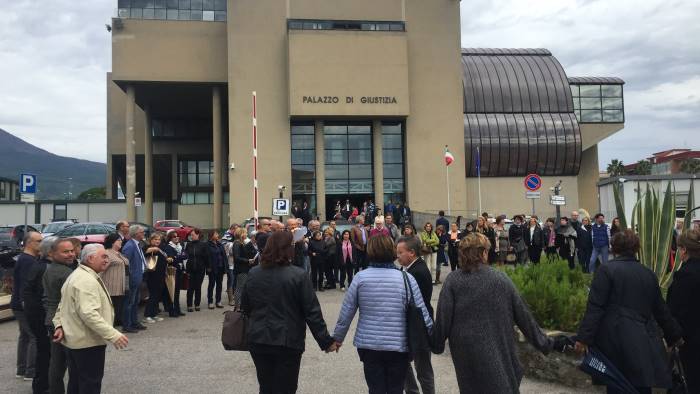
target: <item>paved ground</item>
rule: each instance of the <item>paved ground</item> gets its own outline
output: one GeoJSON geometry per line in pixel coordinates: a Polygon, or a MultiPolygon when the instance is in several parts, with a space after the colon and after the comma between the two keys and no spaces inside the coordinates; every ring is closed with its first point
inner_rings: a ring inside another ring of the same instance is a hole
{"type": "MultiPolygon", "coordinates": [[[[151,325],[147,331],[129,336],[130,344],[127,350],[118,351],[108,346],[103,393],[256,393],[258,387],[253,363],[247,353],[223,351],[220,341],[220,328],[223,317],[221,309],[205,310],[175,319],[165,317],[165,321],[151,325]]],[[[307,334],[307,350],[303,355],[299,383],[299,393],[361,393],[367,390],[357,352],[351,344],[354,326],[339,354],[326,354],[319,349],[311,335],[307,334]]],[[[31,383],[15,380],[15,355],[17,332],[16,321],[0,323],[0,393],[31,393],[31,383]]],[[[433,356],[437,393],[458,393],[454,369],[448,354],[433,356]]],[[[331,328],[335,325],[344,293],[336,290],[320,293],[319,297],[326,320],[331,328]]],[[[577,391],[552,384],[524,379],[521,388],[522,393],[582,393],[587,391],[577,391]]],[[[432,301],[435,306],[438,291],[437,287],[432,301]]]]}

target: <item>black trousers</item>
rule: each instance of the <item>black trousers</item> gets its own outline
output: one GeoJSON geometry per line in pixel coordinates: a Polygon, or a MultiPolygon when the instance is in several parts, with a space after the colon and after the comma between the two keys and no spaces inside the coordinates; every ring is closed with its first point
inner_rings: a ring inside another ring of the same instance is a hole
{"type": "Polygon", "coordinates": [[[48,391],[49,387],[49,367],[51,352],[51,343],[47,327],[44,324],[44,316],[32,316],[28,315],[28,320],[30,329],[36,338],[36,350],[35,375],[32,384],[32,393],[44,393],[48,391]]]}
{"type": "Polygon", "coordinates": [[[99,394],[101,391],[101,385],[104,372],[106,346],[97,346],[81,349],[66,349],[68,364],[69,378],[67,394],[99,394]]]}
{"type": "Polygon", "coordinates": [[[175,277],[175,283],[174,298],[171,307],[172,308],[168,311],[172,314],[178,314],[181,312],[180,301],[180,293],[182,285],[183,279],[183,274],[181,271],[177,271],[175,277]]]}
{"type": "Polygon", "coordinates": [[[267,346],[260,349],[251,349],[250,353],[256,368],[256,372],[259,385],[259,390],[260,394],[289,394],[296,393],[298,385],[298,378],[302,353],[301,351],[291,349],[277,346],[267,346]]]}
{"type": "Polygon", "coordinates": [[[338,281],[336,257],[335,255],[329,255],[325,260],[325,275],[327,286],[335,288],[336,286],[336,282],[338,281]]]}
{"type": "MultiPolygon", "coordinates": [[[[50,347],[51,357],[50,355],[49,372],[49,390],[51,394],[61,394],[65,393],[65,386],[64,379],[67,367],[67,356],[66,349],[62,344],[51,342],[50,347]]],[[[53,330],[50,330],[48,335],[53,336],[53,330]]]]}
{"type": "Polygon", "coordinates": [[[404,384],[410,361],[410,354],[397,352],[385,351],[378,351],[358,348],[360,359],[363,363],[364,372],[369,394],[403,394],[404,384]]]}
{"type": "Polygon", "coordinates": [[[200,307],[201,301],[201,289],[204,277],[204,272],[190,272],[189,285],[186,295],[187,303],[188,308],[193,306],[193,297],[194,299],[194,306],[200,307]]]}
{"type": "Polygon", "coordinates": [[[122,320],[124,301],[124,296],[111,296],[112,303],[114,308],[114,326],[122,326],[122,320]]]}
{"type": "Polygon", "coordinates": [[[451,268],[451,271],[455,271],[457,267],[458,263],[458,257],[457,248],[455,247],[449,247],[448,250],[448,255],[451,268]]]}
{"type": "Polygon", "coordinates": [[[165,285],[163,276],[153,273],[149,273],[147,277],[147,285],[149,293],[149,297],[144,311],[144,317],[154,317],[158,314],[159,304],[160,303],[165,285]]]}
{"type": "Polygon", "coordinates": [[[354,265],[352,261],[348,260],[343,265],[342,263],[339,269],[340,271],[340,287],[343,288],[345,287],[345,281],[347,276],[347,286],[349,287],[352,281],[355,268],[355,263],[354,265]]]}
{"type": "Polygon", "coordinates": [[[311,278],[314,288],[319,289],[323,286],[324,267],[325,265],[324,259],[320,258],[314,258],[312,257],[310,261],[311,269],[311,278]]]}
{"type": "Polygon", "coordinates": [[[528,250],[529,260],[534,264],[536,264],[540,262],[540,260],[542,252],[542,248],[538,246],[533,245],[529,245],[528,250]]]}
{"type": "Polygon", "coordinates": [[[209,304],[220,303],[222,295],[222,289],[224,273],[224,269],[222,268],[218,271],[213,271],[208,274],[208,278],[207,297],[209,304]]]}
{"type": "Polygon", "coordinates": [[[355,267],[355,274],[361,270],[363,270],[367,268],[368,264],[366,252],[358,249],[354,249],[353,252],[356,256],[355,267]]]}

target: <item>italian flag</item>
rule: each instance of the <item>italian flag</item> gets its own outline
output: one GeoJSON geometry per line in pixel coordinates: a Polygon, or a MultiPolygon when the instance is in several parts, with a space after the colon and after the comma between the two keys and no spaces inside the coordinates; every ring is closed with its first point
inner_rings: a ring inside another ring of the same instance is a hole
{"type": "Polygon", "coordinates": [[[444,158],[446,166],[448,166],[454,162],[454,157],[450,152],[447,146],[446,145],[445,150],[444,158]]]}

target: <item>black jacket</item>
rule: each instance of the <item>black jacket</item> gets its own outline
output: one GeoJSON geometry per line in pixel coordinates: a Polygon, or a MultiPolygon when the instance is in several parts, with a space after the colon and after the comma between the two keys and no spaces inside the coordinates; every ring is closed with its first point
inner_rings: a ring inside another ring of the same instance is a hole
{"type": "Polygon", "coordinates": [[[305,337],[307,324],[319,347],[323,350],[327,349],[334,341],[328,332],[319,303],[311,283],[310,277],[303,269],[293,266],[277,266],[270,268],[264,268],[257,266],[250,270],[248,278],[244,286],[241,303],[241,310],[250,317],[247,331],[248,343],[253,344],[275,346],[281,346],[301,351],[305,350],[305,337]]]}
{"type": "Polygon", "coordinates": [[[531,233],[529,225],[524,227],[523,234],[523,238],[525,243],[528,247],[532,246],[542,248],[544,244],[543,237],[543,232],[542,228],[538,225],[536,225],[532,236],[531,238],[531,233]]]}
{"type": "Polygon", "coordinates": [[[253,246],[251,242],[244,244],[237,240],[233,244],[233,252],[232,252],[234,260],[234,273],[236,274],[249,272],[251,264],[250,263],[250,259],[254,258],[256,253],[253,246]]]}
{"type": "Polygon", "coordinates": [[[186,272],[191,273],[204,273],[209,266],[210,263],[209,250],[207,243],[200,241],[190,241],[185,248],[187,256],[186,272]]]}
{"type": "Polygon", "coordinates": [[[612,260],[596,270],[590,290],[587,309],[578,330],[578,341],[598,347],[632,384],[637,387],[670,387],[671,377],[665,349],[659,329],[663,329],[667,342],[673,345],[680,337],[681,331],[663,300],[656,275],[633,258],[629,257],[612,260]]]}
{"type": "Polygon", "coordinates": [[[593,247],[591,233],[591,225],[586,226],[582,225],[576,229],[577,233],[576,245],[577,249],[588,251],[592,251],[593,247]]]}
{"type": "Polygon", "coordinates": [[[425,304],[432,319],[434,315],[433,308],[431,304],[432,290],[433,292],[432,277],[430,271],[425,261],[420,256],[407,271],[407,272],[414,277],[418,285],[425,304]]]}
{"type": "Polygon", "coordinates": [[[39,321],[43,327],[45,316],[45,310],[42,301],[44,294],[43,282],[42,282],[44,273],[48,264],[52,263],[46,259],[40,259],[35,263],[33,264],[29,271],[25,285],[23,289],[23,294],[24,310],[28,319],[34,321],[39,321]]]}
{"type": "Polygon", "coordinates": [[[695,365],[700,365],[700,309],[697,304],[700,299],[700,259],[688,259],[678,271],[674,273],[673,281],[668,291],[667,302],[672,314],[681,326],[683,330],[683,336],[686,343],[683,348],[683,352],[694,356],[697,361],[695,365]]]}

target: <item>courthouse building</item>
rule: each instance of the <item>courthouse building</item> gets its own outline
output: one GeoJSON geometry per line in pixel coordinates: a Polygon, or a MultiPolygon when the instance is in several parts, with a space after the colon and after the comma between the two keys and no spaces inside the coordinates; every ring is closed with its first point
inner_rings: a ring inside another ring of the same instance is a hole
{"type": "Polygon", "coordinates": [[[112,70],[107,76],[107,193],[116,199],[120,188],[125,192],[129,219],[135,218],[134,196],[142,198],[146,218],[153,217],[153,201],[167,202],[166,215],[205,227],[219,227],[253,216],[255,205],[253,91],[256,96],[258,214],[269,216],[280,185],[286,198],[305,202],[324,220],[338,201],[406,201],[414,211],[431,212],[448,208],[448,182],[451,214],[472,217],[479,213],[478,160],[480,165],[481,210],[510,214],[530,211],[522,177],[533,172],[543,176],[542,198],[536,201],[537,212],[551,212],[547,189],[561,179],[567,207],[597,210],[598,142],[624,127],[623,81],[616,78],[570,78],[553,55],[545,49],[505,49],[461,48],[459,0],[118,0],[118,17],[112,20],[112,70]],[[446,145],[456,158],[447,175],[443,158],[446,145]]]}

